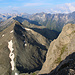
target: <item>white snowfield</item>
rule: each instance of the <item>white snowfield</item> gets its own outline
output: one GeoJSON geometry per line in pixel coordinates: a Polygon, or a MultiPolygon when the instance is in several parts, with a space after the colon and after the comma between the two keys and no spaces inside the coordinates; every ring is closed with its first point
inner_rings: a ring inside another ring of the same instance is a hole
{"type": "MultiPolygon", "coordinates": [[[[13,52],[14,51],[13,44],[12,40],[11,39],[8,43],[8,47],[10,51],[9,58],[11,59],[11,63],[10,61],[11,65],[12,69],[11,67],[12,71],[15,70],[15,64],[14,60],[15,56],[13,52]]],[[[15,71],[15,75],[18,75],[17,71],[16,73],[15,71]]]]}
{"type": "Polygon", "coordinates": [[[14,58],[15,56],[13,52],[14,51],[13,46],[12,40],[8,42],[8,47],[10,51],[10,52],[9,56],[11,60],[10,64],[11,62],[12,70],[14,70],[15,65],[14,58]]]}

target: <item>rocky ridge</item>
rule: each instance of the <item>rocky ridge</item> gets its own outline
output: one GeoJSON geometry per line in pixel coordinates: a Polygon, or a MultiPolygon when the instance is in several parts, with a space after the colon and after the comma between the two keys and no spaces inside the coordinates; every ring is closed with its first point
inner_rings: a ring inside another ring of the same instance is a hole
{"type": "MultiPolygon", "coordinates": [[[[39,74],[44,75],[49,74],[50,75],[49,73],[53,70],[55,69],[55,67],[57,71],[58,69],[59,67],[60,69],[60,65],[62,66],[63,63],[64,66],[65,63],[64,62],[66,61],[67,64],[65,65],[68,65],[67,61],[68,63],[68,59],[71,60],[75,61],[74,57],[70,59],[69,55],[71,54],[71,55],[75,56],[75,52],[74,54],[75,50],[75,24],[68,24],[66,25],[63,27],[62,31],[58,37],[58,38],[51,42],[51,43],[46,56],[46,60],[45,63],[44,63],[42,68],[40,72],[39,73],[39,74]],[[63,62],[59,65],[58,64],[60,63],[61,61],[63,62]],[[57,69],[56,66],[58,65],[57,69]],[[65,60],[63,61],[61,60],[65,60]]],[[[72,71],[74,71],[75,69],[73,67],[73,65],[72,68],[69,69],[68,72],[69,70],[72,71]],[[70,69],[72,69],[73,68],[73,70],[70,70],[70,69]]],[[[52,73],[51,75],[60,75],[61,71],[59,74],[54,74],[52,73]]],[[[74,66],[75,68],[74,62],[72,63],[74,66]]],[[[54,72],[56,73],[60,72],[59,71],[54,72]]],[[[61,75],[67,75],[65,74],[67,73],[63,74],[61,75]]],[[[65,69],[64,73],[66,71],[65,69]]],[[[62,69],[60,70],[62,71],[62,69]]],[[[64,67],[62,67],[61,67],[62,68],[64,67]]]]}

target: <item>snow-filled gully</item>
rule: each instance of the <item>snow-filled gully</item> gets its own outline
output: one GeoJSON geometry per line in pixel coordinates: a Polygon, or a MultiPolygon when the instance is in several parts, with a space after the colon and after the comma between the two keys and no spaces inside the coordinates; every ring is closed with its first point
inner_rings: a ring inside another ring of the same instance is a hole
{"type": "Polygon", "coordinates": [[[15,75],[18,75],[18,73],[14,71],[16,70],[14,58],[15,58],[15,56],[13,52],[14,51],[13,44],[13,43],[11,39],[8,43],[8,47],[10,51],[9,57],[11,60],[10,65],[11,63],[11,70],[15,72],[15,75]]]}

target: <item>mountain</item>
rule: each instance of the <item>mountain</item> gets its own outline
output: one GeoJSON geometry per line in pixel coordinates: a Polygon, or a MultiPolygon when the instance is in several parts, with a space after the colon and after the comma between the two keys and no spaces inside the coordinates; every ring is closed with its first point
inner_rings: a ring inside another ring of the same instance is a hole
{"type": "Polygon", "coordinates": [[[46,60],[43,65],[41,71],[40,70],[39,75],[62,75],[60,74],[65,75],[74,75],[75,73],[75,57],[74,59],[75,53],[75,24],[68,24],[64,26],[61,33],[59,34],[58,38],[52,41],[50,45],[46,56],[46,60]]]}
{"type": "Polygon", "coordinates": [[[69,13],[67,14],[63,13],[59,13],[53,14],[41,12],[42,13],[29,14],[25,13],[17,14],[0,14],[0,18],[1,20],[0,21],[4,21],[14,16],[16,17],[14,19],[20,22],[23,22],[24,20],[29,22],[29,23],[41,26],[45,26],[47,28],[51,30],[55,30],[56,31],[61,32],[62,29],[64,25],[70,23],[75,24],[75,12],[69,13]]]}
{"type": "Polygon", "coordinates": [[[23,17],[19,16],[20,15],[14,17],[14,16],[4,21],[1,21],[0,24],[0,75],[34,75],[38,73],[40,75],[42,74],[47,75],[59,75],[64,71],[65,74],[63,75],[66,75],[66,73],[73,74],[75,69],[74,68],[75,63],[74,65],[75,45],[75,24],[71,24],[70,22],[71,22],[75,23],[74,20],[75,20],[74,18],[75,12],[67,14],[52,14],[42,13],[38,13],[31,15],[29,15],[26,19],[23,15],[23,17]],[[47,24],[52,28],[47,27],[46,23],[47,24]],[[62,29],[62,31],[59,36],[59,33],[61,30],[62,29]],[[66,25],[63,25],[67,23],[70,23],[66,25]],[[48,23],[49,21],[49,25],[48,23]],[[63,27],[63,29],[61,28],[63,27]],[[40,69],[40,73],[39,71],[40,69]],[[74,61],[71,61],[72,60],[74,61]]]}
{"type": "Polygon", "coordinates": [[[16,21],[12,18],[10,18],[5,21],[0,23],[0,32],[9,26],[16,21]]]}
{"type": "Polygon", "coordinates": [[[14,17],[13,19],[22,23],[26,25],[25,23],[29,22],[31,24],[38,25],[36,26],[41,26],[38,22],[31,20],[27,18],[23,18],[19,16],[14,17]]]}
{"type": "Polygon", "coordinates": [[[4,21],[8,19],[6,18],[10,18],[2,14],[0,14],[0,21],[4,21]]]}
{"type": "Polygon", "coordinates": [[[17,15],[19,14],[15,14],[3,13],[5,14],[0,14],[0,21],[4,21],[8,19],[17,15]]]}
{"type": "Polygon", "coordinates": [[[73,53],[67,56],[56,68],[57,69],[55,69],[50,73],[46,75],[62,75],[60,74],[65,75],[75,75],[75,52],[73,52],[73,53]]]}
{"type": "Polygon", "coordinates": [[[3,13],[5,14],[0,14],[0,22],[3,21],[8,20],[10,18],[18,16],[25,18],[27,18],[31,15],[30,14],[24,13],[16,14],[18,13],[3,13]]]}
{"type": "Polygon", "coordinates": [[[45,60],[45,56],[50,43],[45,37],[36,32],[31,29],[27,28],[24,29],[24,28],[17,24],[16,24],[14,28],[16,40],[16,44],[15,44],[17,52],[16,62],[16,66],[18,70],[22,73],[29,72],[33,72],[40,69],[42,65],[45,60]]]}
{"type": "Polygon", "coordinates": [[[75,22],[75,12],[74,12],[67,14],[57,13],[59,14],[48,14],[43,12],[41,13],[37,13],[30,16],[29,19],[32,20],[36,21],[40,24],[45,26],[51,30],[59,31],[60,32],[65,24],[70,23],[74,24],[75,22]]]}
{"type": "MultiPolygon", "coordinates": [[[[5,26],[3,27],[5,28],[0,31],[0,75],[17,75],[25,73],[29,73],[34,72],[41,69],[42,66],[45,60],[47,51],[49,47],[50,42],[50,39],[49,39],[44,36],[46,34],[41,34],[40,32],[36,31],[33,29],[27,27],[21,23],[17,21],[12,18],[10,19],[9,19],[5,21],[0,24],[0,28],[1,26],[5,26]]],[[[51,40],[52,40],[58,36],[56,33],[57,32],[52,31],[51,35],[52,34],[56,34],[49,37],[53,38],[51,40]]],[[[45,31],[41,29],[43,33],[45,31]]]]}

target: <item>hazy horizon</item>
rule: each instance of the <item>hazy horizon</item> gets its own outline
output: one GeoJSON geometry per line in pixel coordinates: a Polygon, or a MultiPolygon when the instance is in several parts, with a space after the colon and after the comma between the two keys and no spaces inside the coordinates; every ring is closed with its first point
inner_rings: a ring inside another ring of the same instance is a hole
{"type": "Polygon", "coordinates": [[[30,14],[43,12],[48,13],[69,13],[75,11],[75,0],[62,0],[64,1],[57,0],[59,1],[55,0],[25,0],[27,1],[23,0],[11,0],[13,1],[9,0],[0,0],[0,13],[19,13],[17,14],[22,13],[26,13],[30,14]]]}

